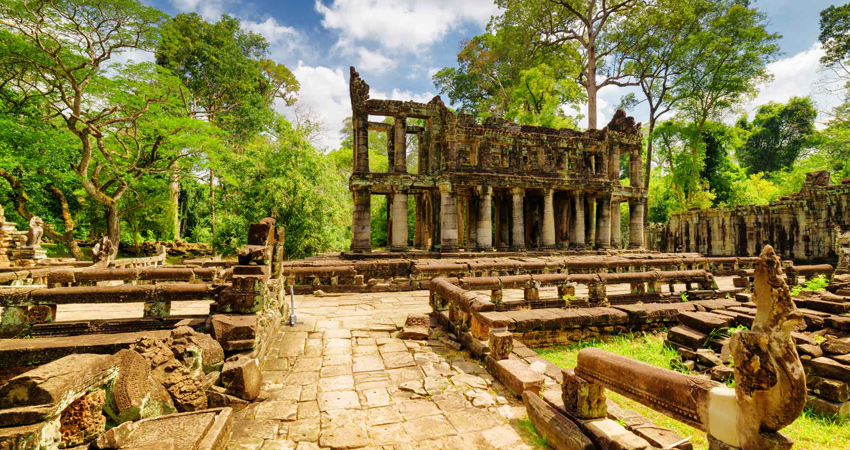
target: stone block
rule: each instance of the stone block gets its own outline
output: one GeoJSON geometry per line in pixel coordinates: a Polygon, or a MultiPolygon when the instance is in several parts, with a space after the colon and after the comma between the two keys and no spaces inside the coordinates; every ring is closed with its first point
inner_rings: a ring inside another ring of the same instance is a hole
{"type": "Polygon", "coordinates": [[[522,396],[528,416],[538,433],[545,438],[547,443],[556,450],[594,450],[593,444],[575,423],[536,395],[530,392],[525,392],[522,396]]]}
{"type": "Polygon", "coordinates": [[[705,346],[707,339],[707,335],[688,327],[681,326],[677,326],[670,329],[667,335],[667,339],[672,342],[682,346],[687,347],[693,350],[699,349],[705,346]]]}
{"type": "Polygon", "coordinates": [[[847,340],[841,339],[828,339],[821,344],[821,348],[826,354],[833,355],[845,355],[850,353],[850,344],[847,340]]]}
{"type": "Polygon", "coordinates": [[[525,391],[538,395],[544,383],[544,377],[538,373],[531,370],[529,366],[524,361],[510,359],[502,360],[497,360],[489,356],[486,359],[487,370],[492,374],[515,395],[518,397],[525,391]]]}
{"type": "Polygon", "coordinates": [[[107,383],[117,375],[118,360],[112,355],[77,354],[68,356],[46,364],[24,373],[12,379],[0,389],[0,409],[37,405],[55,405],[83,394],[93,388],[107,383]]]}
{"type": "Polygon", "coordinates": [[[684,325],[690,328],[705,334],[709,334],[713,331],[720,328],[729,327],[733,321],[731,317],[704,312],[697,312],[683,311],[678,314],[679,321],[684,325]]]}
{"type": "Polygon", "coordinates": [[[165,388],[151,376],[150,363],[137,352],[125,349],[118,352],[115,356],[119,361],[119,370],[116,378],[112,385],[104,410],[111,417],[114,422],[119,424],[128,421],[143,419],[173,413],[176,409],[170,396],[165,388]]]}
{"type": "Polygon", "coordinates": [[[601,450],[639,450],[652,448],[651,444],[644,439],[636,435],[615,421],[607,418],[585,422],[584,429],[591,440],[595,443],[597,448],[601,450]]]}
{"type": "Polygon", "coordinates": [[[562,399],[565,407],[571,414],[580,419],[593,419],[606,417],[607,411],[606,399],[603,386],[586,380],[576,375],[573,369],[564,369],[562,372],[563,381],[562,388],[562,399]]]}
{"type": "Polygon", "coordinates": [[[249,358],[242,356],[237,356],[229,359],[225,362],[222,369],[221,378],[222,385],[226,388],[226,393],[249,401],[256,399],[259,395],[262,384],[262,375],[257,360],[253,358],[249,358]]]}
{"type": "Polygon", "coordinates": [[[811,376],[806,379],[808,389],[819,397],[838,403],[842,403],[850,401],[850,383],[843,381],[836,380],[817,376],[811,376]]]}
{"type": "Polygon", "coordinates": [[[249,225],[248,235],[248,239],[247,241],[248,245],[258,245],[262,246],[275,244],[275,220],[269,218],[257,223],[253,223],[249,225]]]}
{"type": "Polygon", "coordinates": [[[834,402],[814,396],[810,396],[807,402],[807,406],[812,409],[815,413],[838,420],[842,420],[850,418],[850,402],[834,402]]]}
{"type": "Polygon", "coordinates": [[[221,345],[225,351],[237,351],[250,349],[254,347],[257,335],[258,321],[258,316],[253,314],[247,315],[231,315],[217,314],[210,317],[210,328],[212,331],[212,335],[221,345]]]}
{"type": "Polygon", "coordinates": [[[488,341],[490,352],[490,357],[496,360],[502,360],[507,359],[513,349],[513,334],[505,329],[494,329],[490,328],[488,336],[488,341]]]}
{"type": "Polygon", "coordinates": [[[73,402],[60,414],[60,432],[62,436],[62,445],[66,447],[79,446],[94,440],[105,431],[106,419],[102,412],[105,403],[106,395],[102,389],[97,389],[84,395],[73,402]]]}
{"type": "Polygon", "coordinates": [[[100,436],[95,443],[95,448],[131,450],[139,449],[164,450],[170,445],[173,449],[224,450],[232,433],[233,411],[229,408],[220,408],[201,411],[175,414],[133,422],[128,422],[109,430],[100,436]]]}
{"type": "Polygon", "coordinates": [[[804,360],[803,362],[807,375],[812,374],[826,378],[831,378],[840,381],[850,382],[850,366],[842,364],[830,358],[823,356],[825,357],[814,358],[810,360],[804,360]]]}
{"type": "Polygon", "coordinates": [[[59,430],[59,420],[53,420],[55,421],[43,422],[32,425],[21,426],[6,428],[0,428],[0,449],[21,450],[35,450],[43,448],[57,448],[61,440],[61,434],[59,430]]]}

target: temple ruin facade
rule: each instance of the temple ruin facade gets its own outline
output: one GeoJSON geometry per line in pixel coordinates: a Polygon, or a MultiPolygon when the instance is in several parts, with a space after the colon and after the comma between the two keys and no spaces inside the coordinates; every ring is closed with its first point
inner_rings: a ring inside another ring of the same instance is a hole
{"type": "Polygon", "coordinates": [[[772,245],[783,258],[794,260],[813,260],[838,261],[839,268],[846,268],[850,263],[848,259],[850,247],[850,180],[838,185],[832,185],[828,172],[814,172],[807,175],[807,179],[800,192],[763,206],[741,206],[730,208],[697,209],[673,213],[667,223],[653,225],[647,230],[648,240],[647,247],[653,250],[672,252],[697,252],[704,255],[725,256],[756,256],[764,245],[772,245]]]}
{"type": "Polygon", "coordinates": [[[620,203],[627,202],[630,208],[629,248],[643,248],[644,199],[647,195],[642,182],[641,135],[633,120],[620,111],[605,129],[584,132],[524,125],[491,116],[479,125],[471,115],[453,113],[436,95],[428,104],[409,101],[370,99],[368,85],[352,67],[350,75],[350,92],[353,118],[354,164],[349,186],[354,199],[352,252],[371,252],[371,197],[385,195],[390,213],[387,249],[394,252],[409,251],[408,228],[408,197],[413,195],[416,212],[412,248],[450,253],[460,250],[513,250],[609,248],[622,248],[620,203]],[[387,133],[388,172],[379,173],[372,169],[369,157],[369,131],[387,133]],[[620,155],[628,155],[632,187],[620,184],[620,155]],[[417,165],[410,171],[406,152],[409,134],[415,138],[417,165]],[[372,118],[392,118],[392,122],[376,120],[372,118]]]}

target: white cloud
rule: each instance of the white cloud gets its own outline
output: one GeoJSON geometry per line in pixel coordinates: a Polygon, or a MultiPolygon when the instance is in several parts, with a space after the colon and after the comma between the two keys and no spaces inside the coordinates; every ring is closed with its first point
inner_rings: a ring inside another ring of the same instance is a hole
{"type": "MultiPolygon", "coordinates": [[[[314,144],[320,147],[331,148],[337,148],[341,141],[340,131],[343,126],[343,121],[351,115],[348,76],[347,71],[320,66],[315,67],[306,65],[299,61],[298,65],[293,71],[300,84],[299,101],[305,109],[315,113],[324,125],[323,133],[319,136],[314,144]]],[[[432,99],[434,94],[427,92],[419,94],[415,94],[407,90],[393,89],[389,94],[376,91],[371,91],[370,98],[379,99],[410,100],[422,103],[426,103],[432,99]]],[[[279,109],[292,121],[296,120],[294,108],[279,105],[279,109]]]]}
{"type": "Polygon", "coordinates": [[[225,4],[230,0],[170,0],[171,4],[180,12],[196,12],[202,16],[206,21],[217,21],[223,13],[225,4]]]}
{"type": "Polygon", "coordinates": [[[359,56],[359,62],[357,66],[358,70],[362,70],[365,72],[372,72],[377,74],[381,74],[393,69],[397,66],[397,62],[393,59],[389,58],[378,52],[371,51],[362,47],[357,49],[357,52],[359,56]]]}
{"type": "MultiPolygon", "coordinates": [[[[841,99],[822,88],[824,80],[820,71],[820,59],[825,53],[820,44],[816,43],[807,50],[769,64],[767,69],[775,77],[772,81],[761,87],[759,95],[742,109],[749,114],[751,118],[760,105],[770,102],[785,103],[792,97],[811,97],[820,111],[828,111],[837,106],[841,99]]],[[[821,121],[825,118],[822,114],[821,121]]]]}
{"type": "Polygon", "coordinates": [[[381,92],[372,92],[369,98],[380,99],[398,100],[405,101],[412,101],[420,103],[427,103],[436,95],[430,92],[427,92],[416,94],[409,90],[401,90],[395,87],[390,94],[388,94],[381,92]]]}
{"type": "MultiPolygon", "coordinates": [[[[339,131],[342,127],[344,119],[351,115],[351,110],[347,75],[342,70],[319,66],[317,67],[308,66],[299,61],[298,65],[293,72],[300,84],[299,101],[312,110],[320,117],[326,128],[323,133],[314,144],[321,147],[333,148],[338,146],[341,140],[339,131]]],[[[284,114],[291,120],[295,120],[293,108],[283,108],[284,114]]]]}
{"type": "Polygon", "coordinates": [[[264,37],[272,45],[293,40],[299,36],[298,31],[293,28],[279,24],[275,18],[269,17],[263,22],[248,20],[241,20],[241,26],[244,30],[258,34],[264,37]]]}
{"type": "Polygon", "coordinates": [[[498,9],[491,0],[335,0],[329,5],[325,5],[324,0],[315,0],[315,10],[323,16],[322,24],[325,28],[338,31],[340,35],[338,45],[344,48],[350,47],[352,42],[357,41],[377,42],[387,49],[414,52],[429,46],[443,37],[452,29],[456,29],[466,23],[472,23],[482,26],[486,24],[492,15],[498,14],[498,9]]]}

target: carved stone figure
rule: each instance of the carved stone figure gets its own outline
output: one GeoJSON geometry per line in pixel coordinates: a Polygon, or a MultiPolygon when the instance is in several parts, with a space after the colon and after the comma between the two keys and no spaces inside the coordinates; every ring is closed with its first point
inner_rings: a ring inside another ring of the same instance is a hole
{"type": "Polygon", "coordinates": [[[94,265],[104,267],[108,266],[114,251],[114,247],[109,238],[104,235],[100,239],[92,248],[92,257],[94,265]]]}
{"type": "Polygon", "coordinates": [[[751,331],[738,332],[732,336],[730,344],[735,367],[735,389],[739,411],[738,422],[740,446],[743,450],[790,448],[792,442],[777,432],[792,422],[801,414],[806,402],[806,382],[804,370],[791,335],[803,322],[801,313],[797,310],[791,298],[790,291],[781,275],[781,261],[771,246],[765,246],[756,265],[753,300],[758,309],[751,331]]]}
{"type": "Polygon", "coordinates": [[[33,216],[29,223],[29,230],[26,235],[26,247],[32,248],[40,246],[43,233],[43,220],[38,216],[33,216]]]}

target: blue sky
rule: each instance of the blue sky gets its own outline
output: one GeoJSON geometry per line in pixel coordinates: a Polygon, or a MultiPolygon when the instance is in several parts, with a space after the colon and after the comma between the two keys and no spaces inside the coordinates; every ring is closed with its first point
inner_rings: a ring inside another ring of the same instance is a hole
{"type": "MultiPolygon", "coordinates": [[[[425,101],[438,93],[430,78],[436,69],[455,64],[457,51],[462,40],[481,33],[492,15],[499,12],[490,0],[141,0],[170,14],[193,11],[200,13],[208,20],[215,20],[224,12],[242,20],[244,28],[261,34],[269,40],[273,59],[289,66],[301,83],[300,106],[297,112],[292,108],[279,108],[291,118],[305,114],[322,120],[324,130],[316,144],[325,147],[336,147],[342,120],[350,114],[348,94],[348,67],[354,65],[372,88],[372,97],[425,101]]],[[[775,80],[763,88],[759,96],[741,109],[746,112],[767,101],[785,101],[793,95],[812,95],[819,107],[825,112],[840,101],[824,89],[824,74],[818,69],[818,60],[822,52],[816,44],[819,27],[819,12],[830,5],[844,3],[828,0],[756,0],[755,5],[768,14],[770,31],[783,34],[780,44],[783,56],[769,67],[775,80]]],[[[625,90],[613,87],[600,90],[600,123],[606,122],[625,90]]],[[[639,105],[632,113],[640,120],[646,115],[639,105]]]]}

